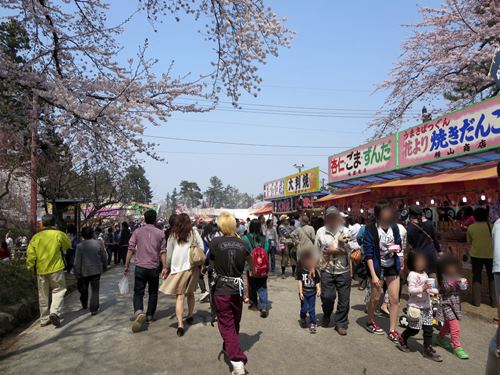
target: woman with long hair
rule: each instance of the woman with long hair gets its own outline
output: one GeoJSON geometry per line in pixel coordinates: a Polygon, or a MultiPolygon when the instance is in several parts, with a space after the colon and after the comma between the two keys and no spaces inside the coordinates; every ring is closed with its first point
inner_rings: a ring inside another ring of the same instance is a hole
{"type": "Polygon", "coordinates": [[[363,238],[363,249],[369,272],[369,277],[371,281],[371,297],[367,307],[368,319],[366,329],[371,333],[379,335],[383,335],[384,331],[375,321],[375,311],[376,305],[382,293],[384,281],[386,283],[389,296],[390,327],[388,336],[390,340],[398,344],[400,336],[396,329],[399,311],[399,293],[400,283],[399,279],[400,271],[400,258],[397,254],[401,249],[402,245],[399,229],[394,220],[394,209],[391,203],[385,200],[376,203],[374,210],[376,222],[366,226],[363,238]]]}
{"type": "Polygon", "coordinates": [[[196,289],[200,273],[200,267],[191,265],[189,256],[191,246],[196,246],[203,247],[202,240],[198,232],[193,229],[191,221],[188,215],[184,213],[177,216],[169,236],[167,243],[167,259],[166,270],[162,272],[162,278],[167,279],[160,289],[163,293],[176,296],[176,315],[178,323],[177,335],[180,337],[184,335],[184,301],[187,297],[188,311],[186,322],[190,324],[194,323],[193,314],[195,303],[194,293],[196,289]]]}
{"type": "MultiPolygon", "coordinates": [[[[268,315],[269,306],[268,305],[267,275],[263,276],[252,275],[250,271],[249,279],[250,295],[249,293],[250,303],[249,309],[256,306],[260,312],[262,318],[266,318],[268,315]]],[[[254,218],[250,223],[249,228],[249,233],[243,238],[251,250],[252,251],[257,248],[263,248],[269,256],[269,243],[264,235],[262,235],[262,225],[260,221],[254,218]]],[[[268,265],[267,266],[269,271],[269,258],[267,258],[268,265]]]]}

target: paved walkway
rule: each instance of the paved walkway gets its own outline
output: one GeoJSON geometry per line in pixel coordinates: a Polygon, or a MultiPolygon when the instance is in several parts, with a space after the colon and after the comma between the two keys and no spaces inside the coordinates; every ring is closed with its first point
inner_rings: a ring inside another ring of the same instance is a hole
{"type": "MultiPolygon", "coordinates": [[[[164,374],[229,374],[227,363],[217,358],[221,347],[221,341],[217,328],[211,328],[208,304],[197,305],[194,325],[188,329],[185,338],[176,337],[173,299],[160,296],[158,318],[145,332],[133,334],[130,329],[129,317],[132,313],[131,296],[118,295],[117,285],[122,267],[116,267],[103,276],[101,284],[101,313],[94,317],[80,310],[77,291],[67,298],[64,327],[57,329],[51,326],[42,328],[34,324],[16,337],[3,343],[0,353],[0,374],[38,374],[164,374]]],[[[244,311],[241,338],[249,359],[247,368],[250,374],[260,375],[301,374],[369,375],[382,374],[440,374],[484,374],[487,344],[495,331],[493,324],[468,315],[464,316],[462,342],[471,355],[471,360],[461,361],[440,349],[444,362],[436,363],[423,359],[418,350],[422,349],[421,337],[409,343],[417,352],[402,354],[386,337],[370,335],[362,327],[366,320],[362,305],[363,293],[353,288],[349,335],[345,337],[339,337],[333,329],[320,329],[315,336],[298,327],[298,299],[295,292],[295,282],[290,278],[284,280],[271,276],[269,290],[273,307],[268,319],[261,319],[256,312],[244,311]]],[[[386,328],[388,319],[380,318],[381,324],[386,328]]],[[[322,311],[318,302],[317,311],[322,311]]]]}

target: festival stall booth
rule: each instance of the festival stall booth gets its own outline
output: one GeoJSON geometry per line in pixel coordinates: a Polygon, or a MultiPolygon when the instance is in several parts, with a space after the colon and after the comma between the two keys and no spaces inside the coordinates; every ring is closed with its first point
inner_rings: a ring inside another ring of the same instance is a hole
{"type": "Polygon", "coordinates": [[[264,200],[272,201],[272,212],[278,216],[283,214],[296,215],[301,212],[311,212],[315,210],[313,203],[318,199],[328,194],[327,192],[321,191],[320,182],[319,167],[315,167],[304,171],[265,183],[264,186],[264,200]]]}
{"type": "Polygon", "coordinates": [[[256,216],[265,215],[272,215],[273,211],[274,208],[272,203],[270,202],[266,202],[266,204],[252,212],[252,215],[256,216]]]}
{"type": "Polygon", "coordinates": [[[467,246],[465,220],[471,209],[482,205],[489,208],[491,222],[500,217],[500,209],[496,165],[500,157],[500,97],[496,97],[470,107],[457,111],[356,148],[329,157],[329,184],[339,190],[316,201],[314,206],[323,208],[333,204],[351,214],[365,216],[372,212],[375,202],[380,199],[391,199],[400,210],[402,218],[406,217],[410,205],[415,204],[423,206],[425,216],[436,225],[442,247],[461,258],[467,246]]]}

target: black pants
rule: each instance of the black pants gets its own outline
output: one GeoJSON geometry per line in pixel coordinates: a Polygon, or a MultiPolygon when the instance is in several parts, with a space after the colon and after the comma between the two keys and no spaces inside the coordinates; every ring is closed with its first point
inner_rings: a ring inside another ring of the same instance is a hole
{"type": "Polygon", "coordinates": [[[108,257],[108,267],[111,263],[111,262],[113,254],[113,245],[110,245],[106,247],[106,249],[108,257]]]}
{"type": "Polygon", "coordinates": [[[145,292],[146,285],[148,285],[148,303],[147,316],[153,316],[156,310],[158,297],[159,281],[159,269],[148,269],[136,266],[135,271],[134,294],[133,298],[134,312],[143,311],[144,309],[144,305],[143,301],[145,292]]]}
{"type": "Polygon", "coordinates": [[[492,267],[493,269],[493,259],[487,259],[481,258],[471,257],[472,273],[472,305],[479,306],[481,302],[481,295],[482,273],[483,267],[485,268],[488,280],[489,293],[490,303],[492,306],[496,306],[496,298],[494,285],[492,267]]]}
{"type": "MultiPolygon", "coordinates": [[[[433,330],[433,326],[431,325],[423,325],[422,328],[423,332],[424,344],[424,348],[427,348],[432,345],[433,330]]],[[[406,328],[401,335],[406,343],[409,337],[414,336],[419,333],[419,329],[406,328]]]]}
{"type": "Polygon", "coordinates": [[[119,246],[115,244],[111,247],[112,250],[114,262],[114,264],[118,264],[120,260],[119,257],[119,246]]]}
{"type": "Polygon", "coordinates": [[[120,245],[118,250],[119,262],[117,263],[121,263],[120,262],[124,265],[125,263],[128,250],[128,245],[120,245]]]}
{"type": "Polygon", "coordinates": [[[338,327],[347,328],[348,324],[348,316],[350,305],[351,277],[350,272],[346,272],[342,274],[335,275],[321,270],[321,295],[322,307],[324,318],[328,319],[331,317],[334,307],[335,301],[338,295],[337,309],[334,316],[334,325],[338,327]]]}
{"type": "Polygon", "coordinates": [[[64,256],[65,258],[65,262],[66,266],[65,270],[69,273],[73,267],[75,256],[75,249],[68,249],[64,256]]]}
{"type": "Polygon", "coordinates": [[[83,308],[85,309],[88,307],[89,299],[89,284],[91,289],[90,304],[90,312],[97,312],[99,305],[99,295],[100,275],[94,275],[85,277],[78,278],[77,283],[77,287],[80,294],[80,300],[83,308]]]}
{"type": "Polygon", "coordinates": [[[200,276],[198,282],[198,286],[199,286],[202,293],[208,292],[207,291],[205,280],[205,274],[201,272],[200,271],[200,276]]]}

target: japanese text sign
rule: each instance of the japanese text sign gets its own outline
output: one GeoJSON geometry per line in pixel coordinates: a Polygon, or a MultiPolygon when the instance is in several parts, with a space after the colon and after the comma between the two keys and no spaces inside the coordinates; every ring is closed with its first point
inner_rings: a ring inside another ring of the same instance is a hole
{"type": "Polygon", "coordinates": [[[284,179],[282,178],[283,179],[272,180],[274,181],[266,182],[264,185],[264,199],[270,199],[275,198],[282,197],[285,195],[284,188],[284,179]]]}
{"type": "Polygon", "coordinates": [[[319,172],[319,166],[290,176],[285,177],[284,181],[285,183],[285,195],[289,196],[302,194],[316,192],[320,190],[319,172]]]}
{"type": "Polygon", "coordinates": [[[441,158],[452,157],[468,153],[484,151],[489,148],[500,146],[500,96],[465,109],[399,132],[399,166],[404,167],[433,161],[441,158]]]}
{"type": "Polygon", "coordinates": [[[381,139],[329,157],[328,166],[329,182],[335,182],[359,177],[393,169],[396,167],[396,135],[391,135],[381,139]]]}

